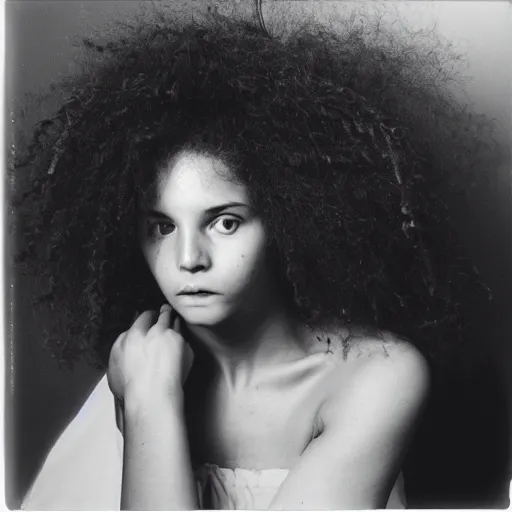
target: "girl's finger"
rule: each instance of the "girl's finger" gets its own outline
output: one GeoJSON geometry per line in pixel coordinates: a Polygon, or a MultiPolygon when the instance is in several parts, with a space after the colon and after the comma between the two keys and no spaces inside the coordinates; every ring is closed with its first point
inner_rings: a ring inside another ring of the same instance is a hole
{"type": "Polygon", "coordinates": [[[172,307],[168,303],[164,303],[161,307],[160,309],[160,313],[167,311],[172,311],[172,307]]]}
{"type": "Polygon", "coordinates": [[[157,325],[165,329],[165,328],[169,328],[171,324],[171,317],[173,312],[171,306],[167,304],[165,304],[160,308],[160,312],[159,317],[155,325],[157,325]]]}
{"type": "Polygon", "coordinates": [[[120,333],[116,339],[114,343],[114,344],[120,342],[121,339],[125,337],[126,337],[127,333],[127,331],[123,331],[125,332],[120,333]]]}
{"type": "Polygon", "coordinates": [[[148,310],[139,315],[137,319],[133,322],[132,328],[142,331],[145,333],[149,330],[153,323],[155,312],[150,310],[148,310]]]}

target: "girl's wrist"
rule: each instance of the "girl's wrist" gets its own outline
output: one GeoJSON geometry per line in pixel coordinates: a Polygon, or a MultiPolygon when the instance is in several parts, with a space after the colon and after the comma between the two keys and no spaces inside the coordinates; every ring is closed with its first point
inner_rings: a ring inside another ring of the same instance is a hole
{"type": "Polygon", "coordinates": [[[150,394],[146,393],[142,394],[133,390],[125,394],[124,403],[124,409],[125,417],[128,416],[134,418],[140,417],[141,415],[146,417],[155,414],[162,415],[168,413],[172,415],[182,415],[184,402],[183,390],[182,389],[167,393],[154,393],[150,394]]]}

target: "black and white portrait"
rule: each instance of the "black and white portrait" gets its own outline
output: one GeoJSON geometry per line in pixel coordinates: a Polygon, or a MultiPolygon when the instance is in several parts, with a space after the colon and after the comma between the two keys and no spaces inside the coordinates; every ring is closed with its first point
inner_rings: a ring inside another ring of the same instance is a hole
{"type": "Polygon", "coordinates": [[[512,14],[510,2],[260,0],[96,1],[10,0],[6,5],[6,264],[5,297],[7,320],[5,354],[6,504],[13,510],[188,510],[193,509],[298,510],[504,508],[509,506],[512,381],[511,127],[512,101],[512,14]]]}

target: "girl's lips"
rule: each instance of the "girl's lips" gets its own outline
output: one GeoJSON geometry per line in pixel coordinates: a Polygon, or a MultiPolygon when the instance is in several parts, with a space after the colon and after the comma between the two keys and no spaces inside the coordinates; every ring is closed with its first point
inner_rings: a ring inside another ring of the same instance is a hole
{"type": "Polygon", "coordinates": [[[180,293],[178,299],[182,307],[197,307],[205,306],[216,300],[215,297],[221,295],[213,292],[190,292],[188,293],[180,293]]]}
{"type": "Polygon", "coordinates": [[[177,295],[184,296],[195,296],[193,297],[200,296],[198,297],[203,296],[216,295],[216,293],[212,292],[203,291],[199,292],[193,292],[181,293],[177,295]]]}
{"type": "Polygon", "coordinates": [[[186,285],[179,291],[177,295],[191,295],[195,296],[200,295],[207,295],[216,294],[218,293],[211,290],[201,288],[194,285],[186,285]]]}

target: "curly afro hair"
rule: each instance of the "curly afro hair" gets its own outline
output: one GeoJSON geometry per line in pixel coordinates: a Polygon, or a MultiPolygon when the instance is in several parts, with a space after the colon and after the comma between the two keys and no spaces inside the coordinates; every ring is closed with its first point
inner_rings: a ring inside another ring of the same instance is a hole
{"type": "Polygon", "coordinates": [[[162,159],[190,144],[228,161],[249,190],[264,219],[283,276],[292,291],[293,304],[304,323],[313,327],[342,322],[392,332],[413,342],[431,360],[463,341],[466,348],[473,337],[470,320],[476,304],[488,296],[459,247],[451,206],[459,204],[473,173],[491,147],[485,121],[472,115],[449,91],[450,76],[438,52],[394,38],[368,38],[356,24],[338,32],[312,21],[274,35],[249,22],[215,16],[181,23],[163,14],[149,23],[131,25],[102,45],[86,39],[83,71],[59,84],[66,98],[56,115],[38,124],[31,144],[16,164],[16,173],[31,169],[31,186],[21,197],[26,248],[17,258],[41,280],[35,298],[53,314],[46,338],[59,360],[68,362],[80,357],[104,366],[111,344],[137,311],[158,307],[164,300],[137,247],[136,234],[138,195],[151,182],[162,159]]]}

